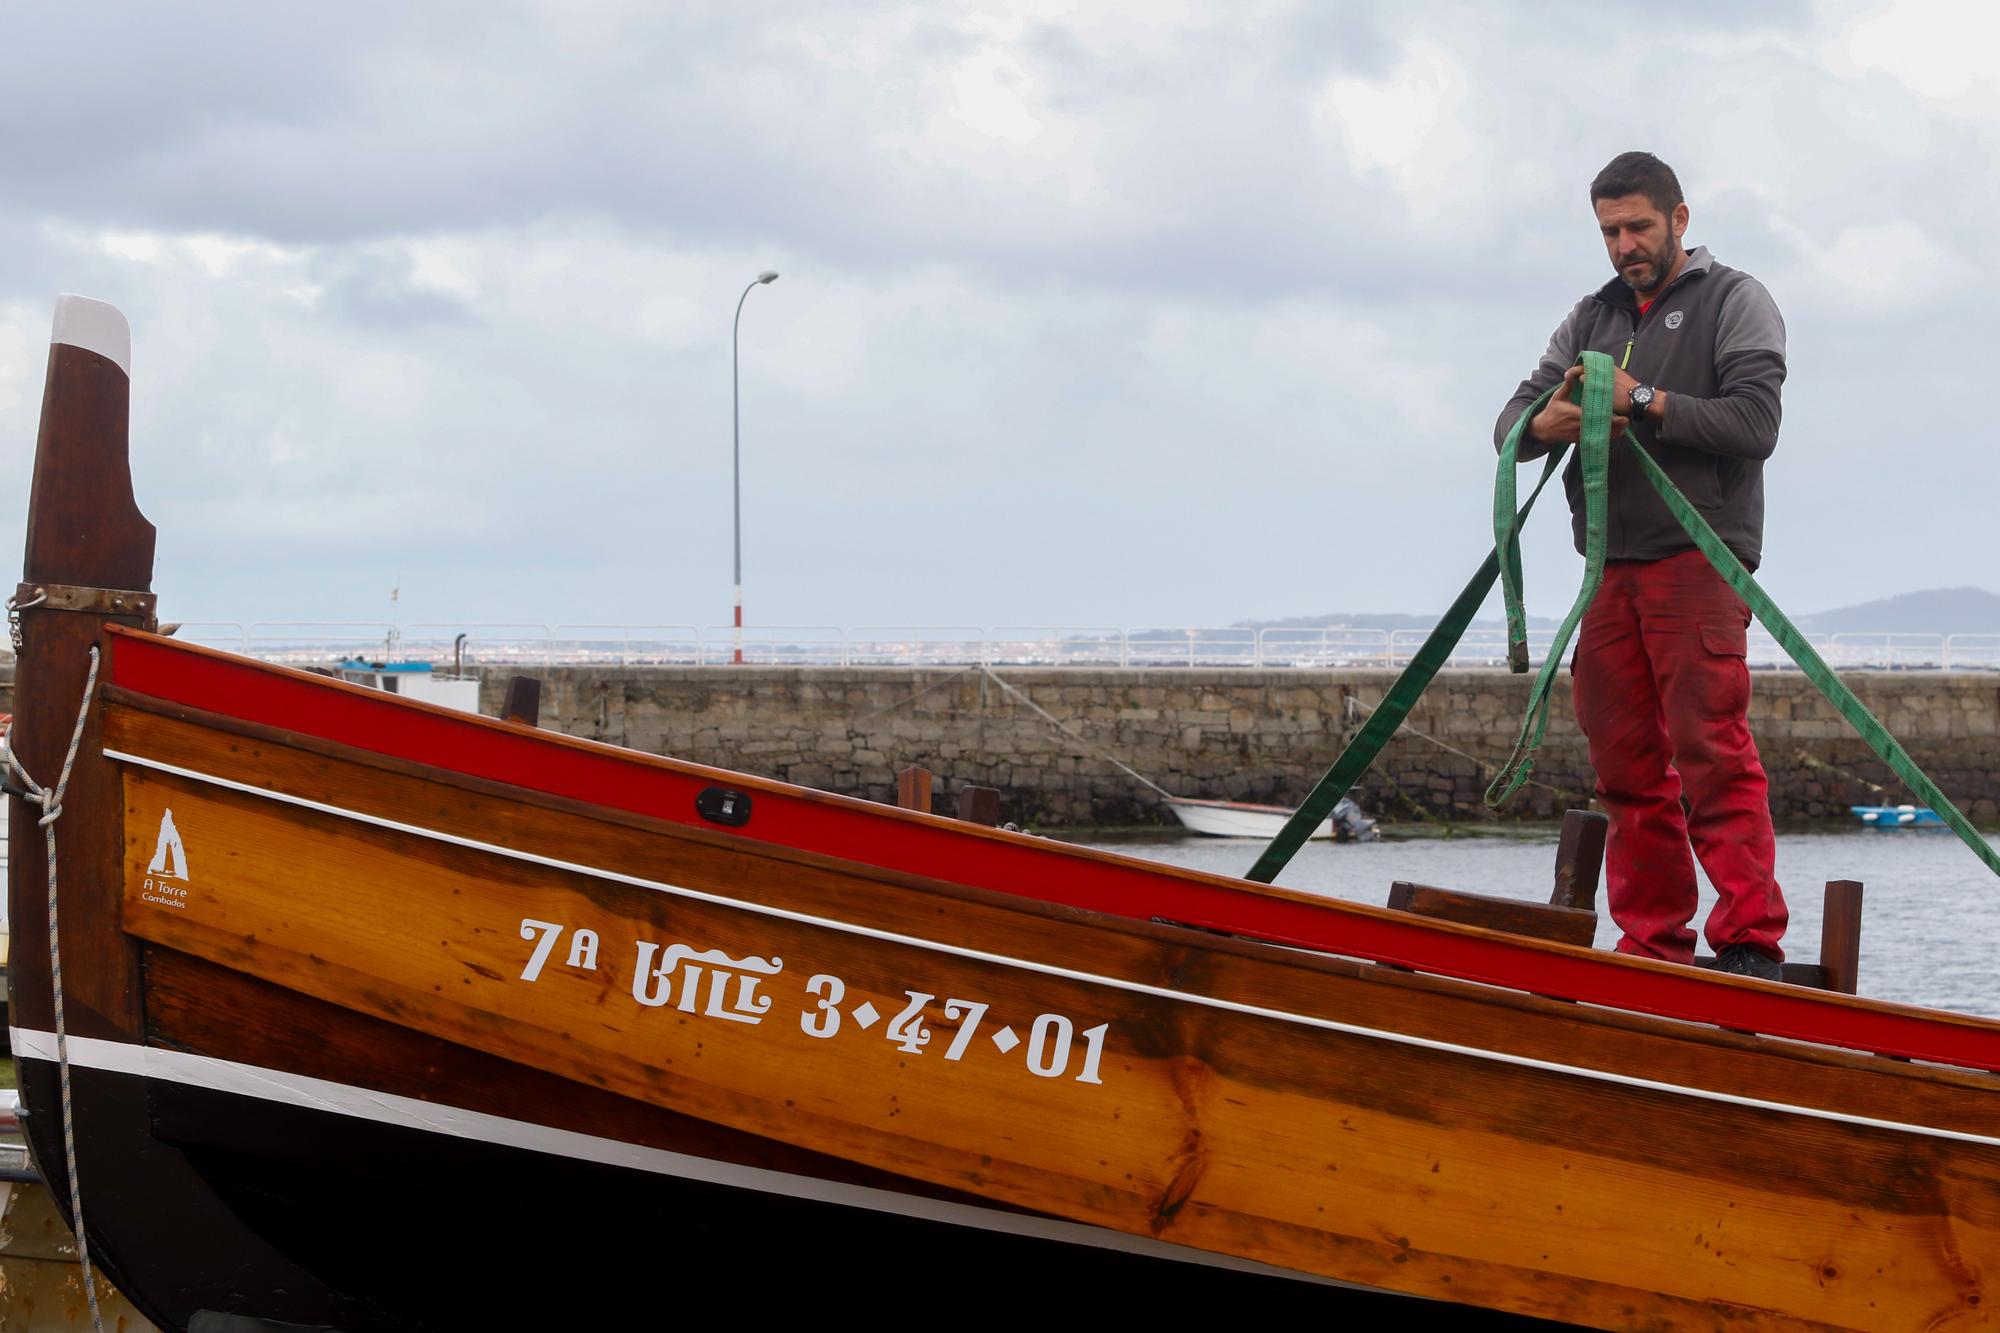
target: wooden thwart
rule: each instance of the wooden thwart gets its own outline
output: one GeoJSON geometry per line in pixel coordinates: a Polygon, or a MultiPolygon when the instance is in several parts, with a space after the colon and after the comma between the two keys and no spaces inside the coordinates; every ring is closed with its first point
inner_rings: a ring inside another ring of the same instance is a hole
{"type": "Polygon", "coordinates": [[[1397,881],[1392,884],[1387,903],[1390,908],[1448,921],[1589,948],[1594,938],[1597,921],[1596,912],[1397,881]]]}
{"type": "MultiPolygon", "coordinates": [[[[1390,908],[1432,918],[1584,947],[1593,942],[1597,920],[1595,905],[1608,825],[1607,817],[1595,811],[1567,810],[1558,846],[1554,888],[1549,904],[1402,882],[1392,883],[1387,903],[1390,908]]],[[[1781,979],[1789,984],[1857,994],[1863,884],[1853,880],[1834,880],[1826,884],[1819,962],[1782,964],[1781,979]]],[[[1717,959],[1703,955],[1694,960],[1696,966],[1714,968],[1717,959]]]]}
{"type": "Polygon", "coordinates": [[[957,801],[958,819],[995,828],[1001,823],[1000,812],[1000,793],[997,788],[973,785],[966,785],[959,790],[957,801]]]}
{"type": "Polygon", "coordinates": [[[1592,945],[1597,922],[1595,903],[1608,824],[1607,816],[1597,812],[1574,810],[1565,812],[1557,854],[1554,885],[1548,905],[1518,899],[1438,888],[1399,881],[1392,884],[1387,905],[1394,909],[1443,920],[1584,947],[1592,945]]]}

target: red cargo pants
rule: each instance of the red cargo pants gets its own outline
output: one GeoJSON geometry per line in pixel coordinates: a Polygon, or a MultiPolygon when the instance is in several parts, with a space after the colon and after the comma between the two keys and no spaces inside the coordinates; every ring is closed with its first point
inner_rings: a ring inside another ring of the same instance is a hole
{"type": "Polygon", "coordinates": [[[1601,587],[1583,620],[1572,667],[1576,710],[1596,773],[1595,795],[1610,819],[1606,861],[1608,910],[1623,932],[1619,951],[1680,962],[1692,960],[1695,937],[1690,925],[1698,904],[1695,856],[1719,893],[1703,932],[1713,950],[1744,943],[1778,960],[1789,913],[1774,875],[1774,842],[1767,779],[1745,719],[1751,686],[1746,661],[1747,608],[1697,550],[1665,559],[1607,562],[1601,587]]]}

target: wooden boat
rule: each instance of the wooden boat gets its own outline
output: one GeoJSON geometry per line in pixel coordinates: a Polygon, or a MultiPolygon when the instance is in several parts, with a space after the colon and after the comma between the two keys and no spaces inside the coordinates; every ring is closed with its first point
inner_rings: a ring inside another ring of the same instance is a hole
{"type": "MultiPolygon", "coordinates": [[[[1287,807],[1264,804],[1178,797],[1164,799],[1164,804],[1189,831],[1206,836],[1268,840],[1276,836],[1295,811],[1287,807]]],[[[1329,817],[1314,828],[1308,837],[1317,840],[1371,840],[1377,836],[1376,821],[1361,814],[1351,800],[1343,800],[1329,817]]]]}
{"type": "MultiPolygon", "coordinates": [[[[14,958],[14,1041],[34,1158],[64,1201],[72,1145],[89,1254],[151,1320],[180,1329],[207,1312],[333,1328],[624,1327],[682,1319],[815,1317],[862,1307],[894,1319],[1181,1316],[1227,1298],[1257,1312],[1379,1321],[1423,1313],[1391,1292],[1436,1301],[1455,1327],[1521,1327],[1519,1315],[1601,1328],[1938,1329],[1988,1326],[2000,1286],[2000,1023],[1705,972],[1178,869],[545,733],[176,642],[150,632],[152,531],[132,500],[125,456],[127,345],[117,312],[67,297],[57,312],[28,528],[14,743],[26,773],[51,786],[78,736],[57,830],[60,969],[39,945],[14,958]]],[[[50,935],[39,808],[15,804],[11,909],[24,943],[50,935]]]]}
{"type": "MultiPolygon", "coordinates": [[[[1268,839],[1276,835],[1294,811],[1281,806],[1191,798],[1166,798],[1164,804],[1189,831],[1207,836],[1268,839]]],[[[1333,821],[1330,816],[1311,832],[1310,839],[1327,840],[1334,837],[1333,821]]]]}

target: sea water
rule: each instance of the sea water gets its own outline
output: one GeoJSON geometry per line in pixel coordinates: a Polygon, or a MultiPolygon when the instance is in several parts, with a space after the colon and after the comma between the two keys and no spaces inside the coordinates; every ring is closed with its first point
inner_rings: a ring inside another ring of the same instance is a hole
{"type": "MultiPolygon", "coordinates": [[[[1776,869],[1792,915],[1784,944],[1790,961],[1817,962],[1824,884],[1831,879],[1858,879],[1865,884],[1858,989],[1863,996],[2000,1019],[2000,968],[1994,961],[2000,938],[2000,880],[1949,830],[1886,829],[1845,832],[1779,832],[1776,869]]],[[[1551,826],[1505,834],[1399,835],[1368,843],[1309,842],[1276,881],[1282,887],[1381,906],[1394,880],[1547,902],[1552,888],[1557,829],[1551,826]]],[[[1258,842],[1178,833],[1078,836],[1083,845],[1230,876],[1243,876],[1263,846],[1258,842]]],[[[1609,948],[1617,937],[1600,892],[1597,947],[1609,948]]],[[[1716,899],[1710,883],[1701,875],[1697,930],[1716,899]]]]}

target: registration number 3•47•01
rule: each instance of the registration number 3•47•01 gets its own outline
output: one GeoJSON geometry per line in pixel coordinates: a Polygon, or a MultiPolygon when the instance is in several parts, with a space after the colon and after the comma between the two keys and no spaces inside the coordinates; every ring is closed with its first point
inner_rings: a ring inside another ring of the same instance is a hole
{"type": "MultiPolygon", "coordinates": [[[[989,1003],[909,989],[889,1013],[866,998],[850,1004],[846,981],[828,972],[808,976],[796,1025],[805,1038],[831,1041],[845,1033],[869,1033],[881,1024],[881,1037],[906,1055],[921,1056],[935,1049],[930,1023],[939,1011],[954,1027],[941,1053],[945,1061],[960,1062],[989,1044],[1004,1058],[1019,1050],[1029,1074],[1098,1086],[1108,1023],[1082,1029],[1066,1014],[1042,1013],[1028,1025],[1025,1036],[1009,1024],[989,1022],[989,1003]]],[[[637,940],[630,995],[645,1008],[667,1008],[708,1019],[759,1026],[773,1012],[775,997],[763,988],[777,986],[785,965],[780,957],[734,957],[721,950],[637,940]]],[[[592,929],[570,930],[560,923],[524,918],[518,933],[533,946],[519,979],[535,984],[551,964],[596,972],[600,940],[592,929]]]]}

